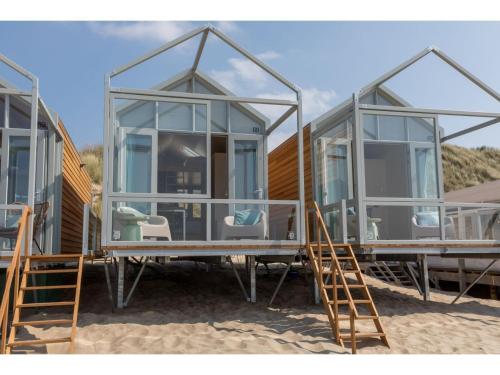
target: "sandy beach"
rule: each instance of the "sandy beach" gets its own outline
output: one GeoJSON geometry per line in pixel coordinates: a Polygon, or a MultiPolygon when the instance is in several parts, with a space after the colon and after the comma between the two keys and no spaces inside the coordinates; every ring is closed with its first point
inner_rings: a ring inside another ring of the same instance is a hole
{"type": "MultiPolygon", "coordinates": [[[[259,269],[257,281],[257,304],[251,304],[245,301],[233,274],[228,267],[215,267],[208,272],[201,266],[198,270],[192,262],[172,262],[163,268],[156,266],[148,267],[128,307],[123,310],[112,312],[107,293],[102,264],[87,265],[85,269],[75,349],[76,353],[102,354],[109,353],[225,353],[293,354],[304,353],[329,354],[350,352],[349,348],[342,348],[332,340],[331,331],[322,305],[314,305],[310,280],[306,282],[304,275],[297,272],[287,278],[272,307],[268,307],[267,303],[280,276],[276,269],[268,276],[264,270],[259,269]]],[[[466,297],[454,305],[449,304],[455,296],[451,293],[432,291],[430,302],[423,302],[415,289],[395,286],[367,277],[371,292],[386,330],[391,348],[384,347],[378,339],[364,340],[358,343],[358,352],[362,354],[377,353],[500,353],[500,302],[466,297]]],[[[65,327],[40,328],[30,327],[19,335],[18,339],[68,336],[69,329],[65,327]]],[[[53,344],[38,348],[36,352],[63,353],[67,352],[67,344],[53,344]]],[[[62,318],[62,313],[47,315],[39,311],[27,319],[62,318]]],[[[130,274],[126,282],[126,289],[132,285],[134,269],[129,267],[130,274]]]]}

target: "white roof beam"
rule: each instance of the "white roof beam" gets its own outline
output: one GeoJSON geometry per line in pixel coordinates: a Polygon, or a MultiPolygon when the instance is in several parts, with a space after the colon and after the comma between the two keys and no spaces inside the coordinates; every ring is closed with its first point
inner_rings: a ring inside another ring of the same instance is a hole
{"type": "Polygon", "coordinates": [[[273,77],[282,83],[296,93],[300,91],[300,89],[286,79],[277,72],[271,68],[266,64],[246,50],[240,46],[235,42],[212,26],[209,25],[210,31],[234,49],[243,55],[265,71],[273,77]]]}
{"type": "Polygon", "coordinates": [[[110,75],[111,78],[124,72],[152,58],[186,41],[207,30],[208,26],[204,26],[194,30],[175,39],[167,43],[153,51],[141,57],[112,71],[110,75]]]}
{"type": "Polygon", "coordinates": [[[24,76],[32,81],[33,81],[37,78],[33,74],[5,56],[6,55],[0,54],[0,61],[1,61],[8,66],[13,69],[20,74],[24,76]]]}
{"type": "Polygon", "coordinates": [[[208,37],[209,31],[208,27],[204,32],[201,38],[199,46],[195,58],[191,71],[194,72],[197,70],[201,57],[203,53],[204,47],[206,43],[208,37]]]}
{"type": "Polygon", "coordinates": [[[500,122],[500,117],[494,119],[483,122],[479,124],[460,131],[451,134],[447,136],[441,138],[440,141],[442,143],[447,141],[461,136],[484,128],[498,123],[500,122]]]}

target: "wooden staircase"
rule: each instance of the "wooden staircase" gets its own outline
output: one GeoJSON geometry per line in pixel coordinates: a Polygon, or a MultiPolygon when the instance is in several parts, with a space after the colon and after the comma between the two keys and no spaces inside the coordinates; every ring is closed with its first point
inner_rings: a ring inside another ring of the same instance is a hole
{"type": "Polygon", "coordinates": [[[406,286],[411,287],[415,286],[415,283],[404,267],[402,262],[375,261],[367,265],[364,269],[365,274],[372,276],[382,281],[393,283],[399,286],[406,286]]]}
{"type": "Polygon", "coordinates": [[[306,247],[311,266],[314,272],[321,296],[336,342],[343,347],[345,342],[350,341],[352,353],[356,353],[358,339],[369,338],[378,338],[389,348],[389,344],[377,311],[352,248],[350,244],[333,244],[327,230],[317,203],[314,202],[313,216],[315,223],[316,236],[314,241],[310,240],[308,215],[306,215],[306,224],[307,238],[306,247]],[[372,321],[376,331],[359,332],[356,327],[357,321],[372,321]]]}
{"type": "Polygon", "coordinates": [[[31,256],[26,257],[18,294],[14,296],[15,300],[13,317],[7,344],[5,348],[5,353],[10,354],[14,348],[22,348],[48,344],[61,343],[69,343],[68,352],[72,353],[76,333],[82,274],[84,259],[82,255],[53,255],[31,256]],[[16,340],[17,331],[20,327],[33,326],[54,326],[67,325],[70,330],[67,336],[56,338],[29,340],[16,340]],[[45,308],[52,309],[58,307],[65,307],[72,308],[71,315],[71,319],[23,320],[21,318],[23,309],[38,309],[45,308]],[[28,293],[35,293],[45,290],[60,290],[70,289],[74,289],[74,298],[68,301],[46,302],[25,302],[28,293]],[[75,274],[76,278],[74,283],[67,285],[44,285],[42,286],[28,285],[28,280],[31,275],[51,274],[69,274],[75,274]],[[76,268],[43,268],[33,269],[32,267],[36,265],[46,266],[49,263],[55,263],[60,264],[66,262],[77,263],[76,268]]]}

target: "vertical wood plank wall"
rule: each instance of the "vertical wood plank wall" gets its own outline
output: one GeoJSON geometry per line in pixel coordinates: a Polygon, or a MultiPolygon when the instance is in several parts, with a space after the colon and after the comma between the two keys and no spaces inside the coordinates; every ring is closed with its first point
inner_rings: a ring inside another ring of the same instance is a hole
{"type": "Polygon", "coordinates": [[[92,198],[92,182],[90,176],[84,168],[78,152],[62,122],[59,122],[59,127],[63,136],[64,143],[63,150],[62,185],[61,224],[61,253],[77,253],[82,251],[83,215],[83,208],[85,203],[90,203],[92,198]]]}
{"type": "MultiPolygon", "coordinates": [[[[297,134],[294,134],[271,152],[268,156],[268,186],[269,199],[299,199],[298,170],[298,162],[297,155],[298,151],[297,144],[297,134]]],[[[303,128],[304,142],[304,165],[305,193],[306,207],[310,207],[313,201],[312,186],[312,175],[310,135],[310,126],[308,125],[303,128]]]]}

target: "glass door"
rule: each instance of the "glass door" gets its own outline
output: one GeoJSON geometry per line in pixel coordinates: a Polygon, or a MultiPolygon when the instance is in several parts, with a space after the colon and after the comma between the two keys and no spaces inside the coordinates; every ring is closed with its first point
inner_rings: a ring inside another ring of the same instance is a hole
{"type": "MultiPolygon", "coordinates": [[[[153,193],[156,186],[156,161],[157,137],[157,131],[148,129],[136,129],[122,128],[120,136],[119,168],[121,177],[120,179],[119,192],[128,193],[153,193]]],[[[130,203],[130,206],[140,211],[145,214],[153,214],[154,210],[149,203],[130,203]]]]}
{"type": "Polygon", "coordinates": [[[413,143],[411,146],[411,156],[412,182],[413,198],[438,199],[438,194],[437,169],[437,164],[435,146],[431,144],[432,145],[413,143]]]}
{"type": "Polygon", "coordinates": [[[351,150],[350,140],[339,140],[333,141],[329,139],[321,139],[319,158],[321,182],[321,199],[324,206],[343,200],[353,199],[352,167],[351,150]]]}
{"type": "Polygon", "coordinates": [[[263,160],[262,137],[231,135],[229,147],[229,169],[230,191],[230,198],[239,199],[264,199],[263,166],[263,160]]]}

